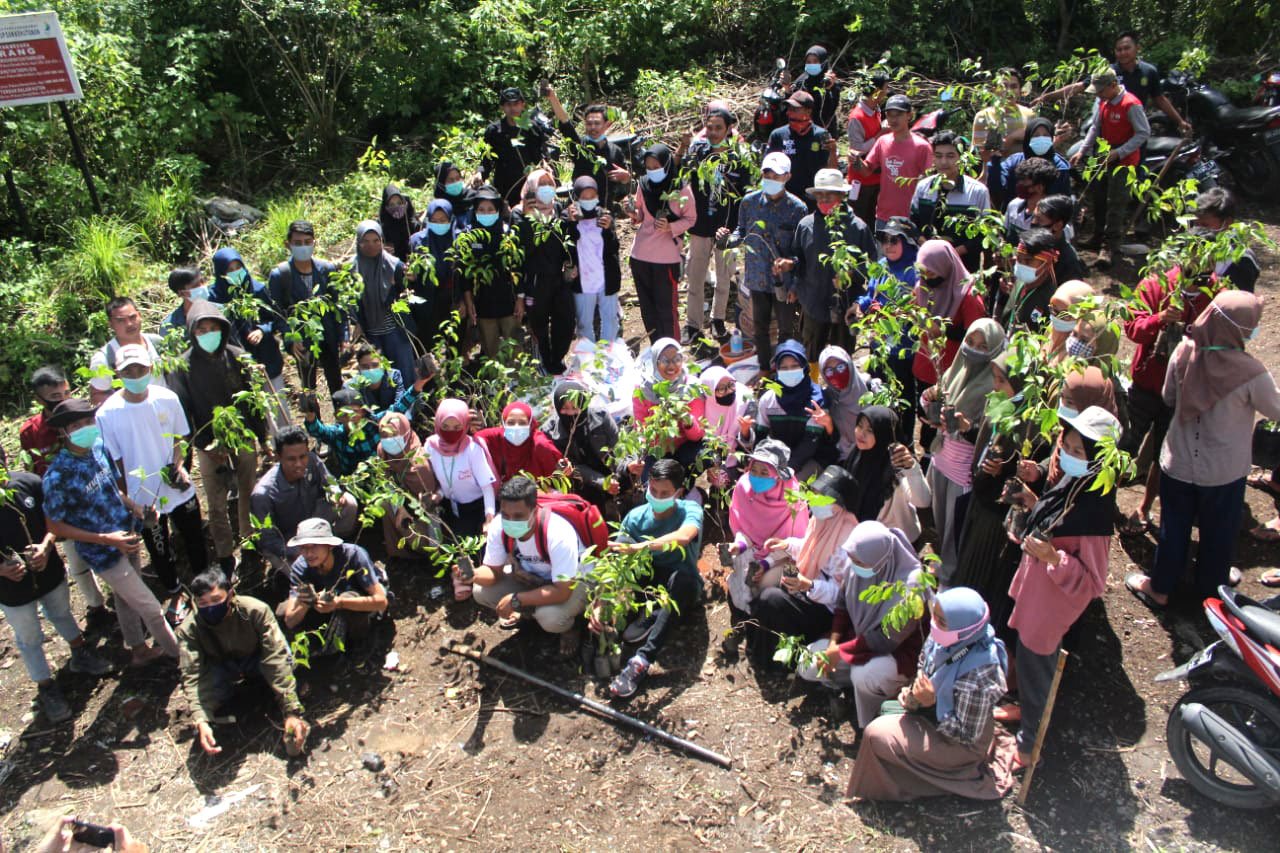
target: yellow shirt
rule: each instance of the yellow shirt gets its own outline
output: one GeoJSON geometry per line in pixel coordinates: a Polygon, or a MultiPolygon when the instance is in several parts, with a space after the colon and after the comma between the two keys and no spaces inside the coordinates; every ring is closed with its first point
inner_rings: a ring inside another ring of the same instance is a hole
{"type": "MultiPolygon", "coordinates": [[[[1035,111],[1022,105],[1015,105],[1011,107],[992,106],[979,111],[975,117],[972,129],[972,143],[975,149],[980,152],[984,150],[989,133],[994,132],[1004,139],[1011,134],[1024,130],[1028,121],[1036,115],[1035,111]]],[[[1004,145],[1005,154],[1010,152],[1010,146],[1004,145]]]]}

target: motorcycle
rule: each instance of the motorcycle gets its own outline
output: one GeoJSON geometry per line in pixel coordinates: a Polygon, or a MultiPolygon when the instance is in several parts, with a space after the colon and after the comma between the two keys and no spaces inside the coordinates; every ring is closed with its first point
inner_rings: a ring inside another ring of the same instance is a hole
{"type": "Polygon", "coordinates": [[[1280,192],[1280,106],[1235,107],[1224,94],[1181,72],[1173,72],[1165,82],[1167,92],[1196,129],[1211,158],[1221,164],[1230,175],[1236,188],[1242,195],[1256,199],[1273,197],[1280,192]]]}
{"type": "Polygon", "coordinates": [[[1262,76],[1258,90],[1253,99],[1254,105],[1269,106],[1280,106],[1280,71],[1272,71],[1262,76]]]}
{"type": "Polygon", "coordinates": [[[1280,801],[1280,612],[1221,585],[1218,598],[1205,599],[1204,606],[1207,619],[1221,639],[1204,648],[1181,666],[1156,676],[1157,682],[1187,679],[1193,687],[1175,703],[1167,722],[1166,737],[1170,754],[1183,777],[1199,792],[1223,805],[1246,809],[1274,808],[1280,801]]]}
{"type": "Polygon", "coordinates": [[[758,159],[763,156],[771,133],[776,129],[786,124],[785,92],[786,60],[778,57],[775,64],[775,73],[770,83],[760,94],[760,102],[753,114],[753,130],[751,149],[758,159]]]}

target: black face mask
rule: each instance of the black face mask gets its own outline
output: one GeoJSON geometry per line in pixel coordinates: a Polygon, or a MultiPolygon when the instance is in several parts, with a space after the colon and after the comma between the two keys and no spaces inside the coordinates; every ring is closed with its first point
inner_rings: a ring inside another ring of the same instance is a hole
{"type": "Polygon", "coordinates": [[[919,280],[922,285],[931,290],[935,290],[942,286],[944,278],[940,276],[936,277],[926,276],[921,276],[919,280]]]}
{"type": "Polygon", "coordinates": [[[719,394],[715,395],[715,399],[718,404],[725,407],[731,406],[736,401],[736,388],[724,394],[719,394]]]}
{"type": "Polygon", "coordinates": [[[197,608],[200,619],[206,624],[212,626],[216,626],[222,622],[228,613],[230,604],[229,598],[218,604],[197,608]]]}

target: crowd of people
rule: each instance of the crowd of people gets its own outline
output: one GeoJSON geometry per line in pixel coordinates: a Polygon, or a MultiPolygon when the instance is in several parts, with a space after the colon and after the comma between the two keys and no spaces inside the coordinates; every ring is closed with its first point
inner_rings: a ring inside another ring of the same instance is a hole
{"type": "MultiPolygon", "coordinates": [[[[845,128],[837,114],[841,86],[824,48],[812,47],[758,164],[728,103],[707,103],[701,129],[671,146],[655,141],[637,159],[611,138],[608,107],[587,106],[579,128],[550,85],[543,88],[555,118],[528,114],[519,88],[501,92],[502,117],[484,130],[488,154],[471,180],[459,163],[440,162],[429,201],[388,185],[376,215],[355,228],[354,257],[339,265],[320,258],[311,222],[290,224],[277,263],[264,278],[230,247],[213,254],[210,279],[196,266],[169,275],[177,305],[153,336],[129,297],[105,305],[112,336],[93,356],[87,393],[74,395],[62,368],[42,367],[30,379],[40,411],[22,427],[23,464],[10,471],[0,530],[9,555],[0,572],[0,605],[50,721],[73,716],[44,658],[37,606],[71,647],[70,671],[102,677],[111,667],[88,646],[70,605],[68,578],[78,586],[91,626],[111,622],[99,582],[107,583],[131,666],[178,663],[200,749],[219,751],[215,729],[245,678],[262,678],[278,700],[289,750],[302,750],[309,732],[293,669],[300,648],[313,660],[367,641],[386,614],[398,571],[422,570],[447,545],[452,598],[491,611],[501,628],[536,625],[575,655],[587,634],[611,629],[592,593],[592,566],[603,551],[648,555],[650,589],[666,591],[618,630],[630,654],[607,688],[618,701],[635,696],[671,638],[707,594],[701,544],[720,515],[732,624],[721,651],[769,671],[781,639],[800,637],[799,676],[849,694],[862,739],[848,793],[876,800],[950,794],[997,799],[1029,762],[1059,650],[1089,603],[1104,591],[1115,527],[1157,533],[1155,564],[1125,582],[1151,608],[1165,607],[1186,574],[1192,527],[1201,531],[1193,578],[1202,594],[1237,579],[1231,564],[1250,470],[1249,438],[1256,415],[1280,419],[1280,389],[1247,347],[1263,318],[1251,253],[1197,268],[1190,257],[1140,284],[1131,303],[1116,307],[1087,281],[1074,168],[1104,139],[1107,207],[1091,206],[1101,268],[1117,262],[1130,173],[1148,133],[1146,91],[1135,85],[1136,36],[1121,36],[1114,68],[1092,74],[1096,121],[1071,159],[1061,129],[1022,103],[1018,72],[1000,72],[1001,102],[976,114],[971,135],[912,132],[913,104],[883,73],[859,81],[845,128]],[[621,221],[630,221],[629,269],[647,344],[630,413],[611,412],[594,384],[565,363],[576,340],[621,347],[621,221]],[[440,378],[440,358],[494,359],[525,339],[554,386],[547,400],[512,394],[496,425],[440,378]],[[1112,487],[1119,453],[1137,456],[1146,441],[1155,453],[1139,512],[1120,519],[1112,487]],[[975,235],[973,222],[1000,215],[1008,252],[975,235]],[[877,317],[907,317],[907,304],[925,318],[885,339],[877,317]],[[626,431],[662,437],[630,457],[616,452],[626,431]],[[373,507],[359,482],[386,473],[373,507]],[[1128,368],[1117,357],[1121,333],[1137,346],[1128,368]],[[889,619],[914,594],[922,604],[905,618],[889,619]],[[300,389],[289,389],[284,359],[294,359],[300,389]],[[619,520],[607,543],[592,527],[619,520]],[[329,405],[315,393],[323,371],[329,405]],[[864,595],[889,583],[893,596],[864,595]]],[[[1212,188],[1196,198],[1197,236],[1210,243],[1237,217],[1230,193],[1212,188]]],[[[1253,532],[1280,539],[1278,521],[1253,532]]],[[[1269,471],[1256,485],[1280,490],[1269,471]]]]}

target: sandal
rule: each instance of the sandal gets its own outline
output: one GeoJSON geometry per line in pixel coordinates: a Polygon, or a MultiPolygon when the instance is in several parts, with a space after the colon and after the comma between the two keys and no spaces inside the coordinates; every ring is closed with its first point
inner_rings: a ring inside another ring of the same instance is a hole
{"type": "Polygon", "coordinates": [[[1124,583],[1127,590],[1152,611],[1163,611],[1167,606],[1167,602],[1162,604],[1155,600],[1151,594],[1141,588],[1141,583],[1149,577],[1137,571],[1126,576],[1124,583]]]}
{"type": "Polygon", "coordinates": [[[1266,571],[1259,577],[1259,581],[1265,586],[1270,587],[1280,587],[1280,569],[1273,568],[1266,571]]]}
{"type": "Polygon", "coordinates": [[[1247,485],[1269,492],[1274,496],[1280,497],[1280,483],[1276,483],[1272,478],[1272,472],[1263,470],[1249,476],[1247,479],[1247,485]]]}
{"type": "Polygon", "coordinates": [[[1257,541],[1265,543],[1272,543],[1280,541],[1280,530],[1273,526],[1273,523],[1280,522],[1280,517],[1269,522],[1252,528],[1248,531],[1250,536],[1257,541]]]}

